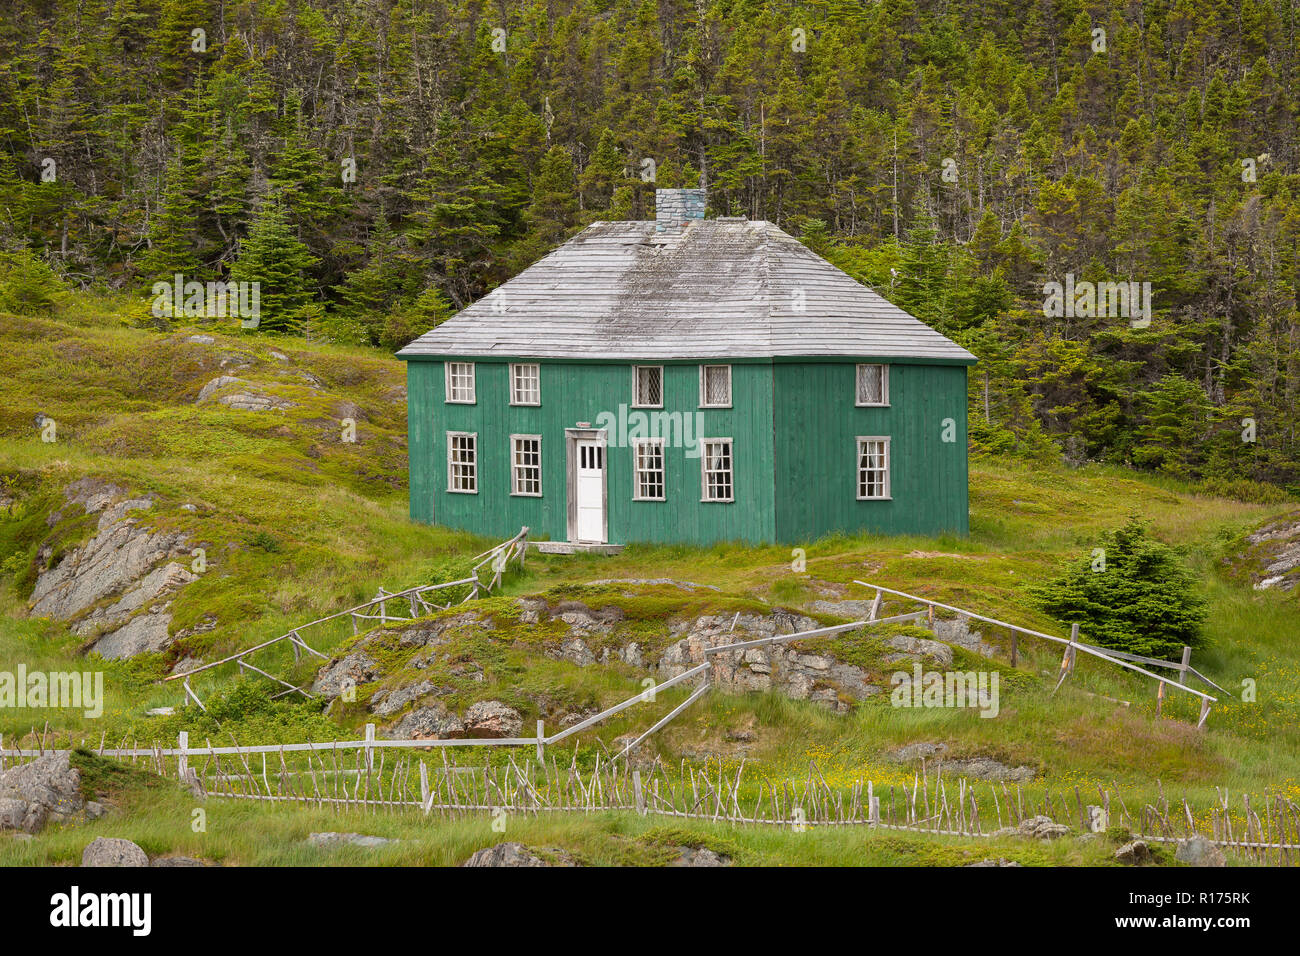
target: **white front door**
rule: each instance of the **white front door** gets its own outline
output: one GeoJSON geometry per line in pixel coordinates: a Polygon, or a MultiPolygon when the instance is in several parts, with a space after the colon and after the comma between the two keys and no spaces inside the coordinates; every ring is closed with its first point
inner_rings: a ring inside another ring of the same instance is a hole
{"type": "Polygon", "coordinates": [[[604,458],[605,447],[602,440],[584,440],[576,441],[574,465],[575,469],[576,539],[581,542],[605,543],[604,458]]]}

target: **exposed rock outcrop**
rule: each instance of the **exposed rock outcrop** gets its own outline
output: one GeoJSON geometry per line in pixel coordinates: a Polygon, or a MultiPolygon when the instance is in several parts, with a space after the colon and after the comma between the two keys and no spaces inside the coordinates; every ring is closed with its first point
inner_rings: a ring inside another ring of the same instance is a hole
{"type": "Polygon", "coordinates": [[[478,850],[469,857],[461,866],[466,867],[546,867],[560,865],[573,865],[567,854],[559,853],[562,862],[558,864],[550,862],[535,853],[522,843],[514,842],[507,842],[478,850]]]}
{"type": "Polygon", "coordinates": [[[33,761],[11,768],[0,776],[0,829],[20,829],[30,833],[39,832],[48,822],[68,820],[86,811],[87,805],[80,788],[80,772],[71,764],[68,752],[45,754],[33,761]]]}
{"type": "Polygon", "coordinates": [[[212,400],[231,408],[252,411],[282,410],[297,407],[297,403],[278,397],[269,395],[261,388],[235,376],[221,375],[203,386],[196,400],[196,404],[204,404],[212,400]]]}
{"type": "Polygon", "coordinates": [[[174,639],[170,632],[170,595],[196,578],[175,558],[187,557],[187,536],[182,532],[151,529],[140,522],[139,513],[154,508],[152,498],[131,498],[118,486],[93,479],[83,479],[68,486],[64,495],[69,505],[81,505],[88,514],[100,513],[94,535],[82,545],[72,549],[53,567],[38,575],[29,603],[30,615],[72,622],[73,632],[93,638],[90,648],[104,656],[118,659],[166,648],[174,639]]]}
{"type": "Polygon", "coordinates": [[[1300,514],[1295,514],[1283,519],[1266,525],[1247,536],[1246,540],[1259,554],[1263,568],[1255,574],[1254,590],[1275,589],[1291,592],[1300,582],[1300,514]]]}

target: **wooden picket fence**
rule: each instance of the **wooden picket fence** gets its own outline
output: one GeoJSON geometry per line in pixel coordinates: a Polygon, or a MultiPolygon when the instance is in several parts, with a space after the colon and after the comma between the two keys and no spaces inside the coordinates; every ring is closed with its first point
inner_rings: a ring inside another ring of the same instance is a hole
{"type": "MultiPolygon", "coordinates": [[[[1119,788],[1097,785],[1095,801],[1078,787],[1056,792],[947,775],[941,762],[923,765],[911,782],[880,784],[861,776],[843,785],[831,785],[816,761],[810,761],[803,779],[771,779],[747,761],[667,765],[659,757],[637,764],[617,754],[553,748],[541,758],[502,751],[496,761],[459,762],[452,749],[430,741],[373,739],[250,746],[191,746],[184,733],[175,748],[160,745],[83,748],[186,783],[196,793],[209,797],[304,805],[346,811],[407,810],[456,818],[476,814],[536,815],[557,812],[622,812],[750,826],[776,826],[798,831],[811,827],[863,826],[874,829],[979,839],[1035,817],[1046,817],[1081,834],[1119,824],[1149,842],[1172,844],[1199,833],[1245,862],[1292,867],[1300,857],[1300,807],[1286,795],[1270,792],[1261,799],[1241,794],[1242,808],[1231,807],[1226,790],[1207,814],[1197,814],[1186,799],[1171,800],[1157,781],[1157,799],[1128,802],[1119,788]]],[[[42,736],[36,749],[0,749],[0,770],[53,751],[42,736]]]]}

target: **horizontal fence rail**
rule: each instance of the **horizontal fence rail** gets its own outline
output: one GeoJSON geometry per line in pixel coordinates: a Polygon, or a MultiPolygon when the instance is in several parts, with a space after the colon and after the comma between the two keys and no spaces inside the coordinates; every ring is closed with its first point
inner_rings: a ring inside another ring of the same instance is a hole
{"type": "MultiPolygon", "coordinates": [[[[1119,667],[1144,675],[1158,683],[1158,700],[1162,701],[1166,684],[1201,699],[1201,711],[1197,726],[1203,726],[1209,714],[1210,706],[1217,698],[1173,680],[1153,673],[1133,662],[1140,661],[1158,666],[1179,669],[1181,673],[1191,670],[1187,663],[1186,648],[1183,665],[1122,653],[1084,643],[1078,640],[1078,625],[1073,625],[1071,638],[1065,638],[1012,624],[964,609],[874,583],[855,580],[854,583],[877,592],[874,608],[879,606],[882,592],[927,605],[928,609],[941,608],[965,618],[977,620],[1006,629],[1016,634],[1022,634],[1066,646],[1066,651],[1061,666],[1061,675],[1057,685],[1057,689],[1074,670],[1075,652],[1079,651],[1107,661],[1119,667]]],[[[1215,687],[1209,679],[1195,672],[1198,677],[1215,687]]],[[[1013,643],[1012,664],[1016,663],[1013,643]]]]}
{"type": "MultiPolygon", "coordinates": [[[[1171,846],[1198,835],[1248,862],[1289,867],[1299,859],[1300,807],[1285,794],[1271,793],[1256,801],[1243,793],[1240,808],[1231,807],[1226,790],[1207,812],[1195,813],[1186,799],[1170,800],[1157,780],[1158,798],[1127,802],[1121,789],[1096,786],[1097,797],[1085,799],[1079,787],[1033,793],[1019,785],[946,775],[941,761],[923,765],[910,782],[881,784],[862,776],[833,786],[813,760],[802,778],[773,779],[748,770],[747,760],[728,766],[715,759],[669,767],[659,758],[637,765],[597,753],[580,764],[577,746],[562,759],[517,759],[509,751],[498,765],[458,765],[446,749],[432,757],[407,750],[387,759],[382,745],[428,743],[366,740],[282,745],[190,747],[183,733],[176,747],[101,748],[102,756],[120,755],[154,773],[181,778],[199,796],[360,811],[401,810],[456,817],[480,813],[523,815],[563,812],[624,812],[735,825],[773,826],[798,831],[811,827],[861,826],[871,829],[980,840],[1030,832],[1054,823],[1062,837],[1103,831],[1114,824],[1128,829],[1134,838],[1171,846]]],[[[8,760],[32,759],[42,751],[5,749],[0,740],[0,771],[8,760]]]]}
{"type": "Polygon", "coordinates": [[[451,599],[442,605],[425,598],[437,592],[469,586],[469,592],[460,603],[466,603],[498,588],[510,561],[517,560],[522,569],[524,565],[529,528],[525,526],[516,535],[470,560],[476,561],[467,577],[453,581],[419,585],[391,593],[380,586],[376,598],[297,626],[280,635],[222,658],[164,678],[164,682],[181,681],[186,697],[206,712],[206,707],[190,684],[191,677],[235,661],[242,670],[249,670],[287,688],[272,696],[279,697],[294,693],[310,698],[312,693],[252,665],[246,660],[248,656],[284,642],[292,644],[295,660],[304,652],[327,661],[329,656],[309,646],[301,636],[302,631],[345,618],[351,618],[353,635],[359,632],[359,621],[378,621],[382,624],[415,619],[452,607],[451,599]],[[407,601],[410,617],[388,613],[388,601],[407,601]],[[485,582],[479,574],[487,566],[493,575],[485,582]],[[378,614],[364,613],[377,608],[378,614]]]}

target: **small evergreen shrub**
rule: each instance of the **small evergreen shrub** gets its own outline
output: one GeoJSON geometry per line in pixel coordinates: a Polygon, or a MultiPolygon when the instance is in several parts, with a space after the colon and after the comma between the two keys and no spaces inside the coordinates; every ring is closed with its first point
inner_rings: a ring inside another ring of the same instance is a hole
{"type": "Polygon", "coordinates": [[[1201,629],[1206,617],[1206,604],[1192,575],[1175,550],[1150,538],[1144,525],[1133,517],[1122,528],[1103,534],[1100,548],[1067,565],[1058,577],[1033,592],[1040,608],[1062,622],[1079,624],[1083,641],[1096,645],[1163,659],[1178,659],[1184,645],[1195,647],[1203,643],[1201,629]]]}

